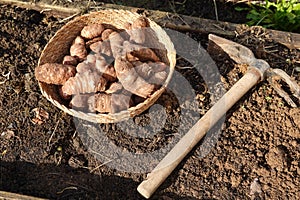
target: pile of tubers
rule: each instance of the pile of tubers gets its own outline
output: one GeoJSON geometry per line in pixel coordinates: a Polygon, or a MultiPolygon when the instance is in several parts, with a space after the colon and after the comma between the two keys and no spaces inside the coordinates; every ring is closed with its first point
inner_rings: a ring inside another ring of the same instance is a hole
{"type": "Polygon", "coordinates": [[[62,63],[46,63],[35,68],[35,75],[37,80],[44,83],[58,85],[58,92],[62,99],[66,100],[70,107],[83,111],[102,113],[116,113],[138,104],[151,96],[165,81],[168,75],[169,68],[167,66],[157,54],[154,50],[146,46],[147,37],[151,37],[148,33],[149,22],[145,17],[140,17],[132,23],[128,23],[125,30],[120,30],[111,25],[103,24],[91,24],[84,27],[81,31],[80,35],[75,38],[70,48],[70,54],[64,56],[62,63]]]}

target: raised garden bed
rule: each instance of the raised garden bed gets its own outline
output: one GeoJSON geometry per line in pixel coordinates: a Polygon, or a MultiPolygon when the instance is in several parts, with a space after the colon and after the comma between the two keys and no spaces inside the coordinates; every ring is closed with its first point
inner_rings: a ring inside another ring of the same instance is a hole
{"type": "MultiPolygon", "coordinates": [[[[52,5],[46,1],[35,4],[21,1],[2,1],[0,14],[1,22],[0,64],[1,84],[0,107],[1,111],[0,122],[0,190],[44,198],[59,199],[143,199],[135,189],[145,177],[147,173],[125,172],[108,166],[114,162],[113,155],[98,151],[104,158],[100,159],[82,144],[87,140],[76,130],[73,118],[56,108],[42,96],[34,76],[34,70],[41,52],[48,41],[69,19],[68,17],[86,11],[87,3],[60,1],[52,5]],[[42,108],[50,115],[41,125],[32,123],[32,119],[36,118],[33,108],[42,108]]],[[[261,199],[295,199],[299,196],[300,170],[300,107],[292,108],[264,81],[250,91],[228,112],[220,135],[216,143],[204,158],[200,146],[192,151],[154,195],[152,199],[248,199],[255,198],[250,187],[257,177],[262,190],[255,189],[261,199]]],[[[233,40],[250,48],[258,58],[264,59],[274,68],[281,68],[299,83],[300,79],[298,70],[300,58],[298,34],[267,30],[257,27],[249,27],[231,23],[191,17],[171,13],[126,7],[109,4],[91,6],[95,9],[114,8],[131,9],[147,16],[164,27],[180,31],[201,43],[206,49],[208,33],[213,33],[233,40]]],[[[172,127],[179,122],[175,117],[169,119],[170,126],[163,132],[156,134],[149,140],[140,139],[117,130],[117,125],[101,125],[107,132],[107,136],[113,143],[134,152],[152,151],[165,145],[176,133],[172,127]]],[[[213,57],[221,74],[225,89],[229,89],[243,74],[243,68],[235,64],[225,56],[213,57]]],[[[203,104],[197,112],[202,116],[211,105],[210,93],[205,93],[198,78],[191,76],[189,80],[203,104]]],[[[170,116],[176,116],[176,105],[167,92],[157,101],[163,105],[171,101],[170,116]]],[[[177,69],[183,76],[189,77],[192,69],[186,68],[187,64],[179,59],[177,69]]],[[[146,125],[150,113],[146,112],[133,120],[135,124],[146,125]]],[[[182,121],[188,129],[195,119],[191,115],[191,120],[182,121]]],[[[178,105],[188,110],[192,105],[178,105]]]]}

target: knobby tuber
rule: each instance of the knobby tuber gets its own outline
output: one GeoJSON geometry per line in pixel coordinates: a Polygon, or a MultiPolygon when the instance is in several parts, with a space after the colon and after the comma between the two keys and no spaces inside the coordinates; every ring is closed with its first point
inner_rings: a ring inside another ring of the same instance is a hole
{"type": "Polygon", "coordinates": [[[105,91],[107,82],[105,78],[104,78],[100,75],[90,70],[89,70],[82,73],[78,73],[73,77],[69,78],[62,87],[62,91],[66,94],[71,95],[78,94],[91,93],[95,93],[101,91],[105,91]]]}
{"type": "Polygon", "coordinates": [[[138,74],[135,70],[132,64],[126,60],[120,57],[117,57],[115,61],[115,68],[117,77],[122,84],[125,89],[139,96],[146,98],[150,96],[154,90],[154,85],[148,83],[141,77],[138,74]]]}
{"type": "Polygon", "coordinates": [[[147,64],[148,63],[143,63],[139,61],[135,61],[137,62],[132,62],[132,64],[133,64],[136,71],[143,79],[147,79],[151,77],[150,76],[153,74],[153,70],[152,67],[147,64]]]}
{"type": "Polygon", "coordinates": [[[102,41],[102,37],[97,37],[93,39],[87,41],[85,45],[86,45],[86,49],[89,49],[92,44],[97,42],[102,41]]]}
{"type": "Polygon", "coordinates": [[[84,39],[80,36],[78,36],[74,39],[73,43],[70,48],[70,55],[74,57],[78,58],[79,61],[81,61],[85,59],[87,55],[87,51],[85,47],[85,43],[84,39]]]}
{"type": "Polygon", "coordinates": [[[76,57],[81,61],[85,59],[87,55],[87,49],[86,51],[85,45],[81,45],[81,44],[74,43],[70,48],[70,55],[76,57]]]}
{"type": "Polygon", "coordinates": [[[154,51],[149,48],[143,48],[136,50],[132,51],[132,53],[131,54],[136,57],[139,58],[140,61],[151,61],[156,62],[160,61],[159,57],[156,55],[154,51]]]}
{"type": "Polygon", "coordinates": [[[105,92],[108,94],[116,93],[120,92],[123,88],[122,84],[119,82],[113,82],[105,92]]]}
{"type": "Polygon", "coordinates": [[[92,39],[96,37],[101,36],[101,35],[105,28],[102,24],[90,24],[92,25],[88,25],[84,27],[83,28],[81,31],[81,36],[87,39],[92,39]]]}
{"type": "Polygon", "coordinates": [[[73,108],[82,109],[87,108],[88,102],[87,104],[88,100],[88,98],[92,95],[88,94],[76,94],[78,95],[73,95],[72,100],[70,102],[69,106],[73,108]]]}
{"type": "Polygon", "coordinates": [[[70,95],[65,94],[62,90],[62,86],[59,86],[58,89],[59,94],[62,98],[62,99],[66,100],[70,100],[72,96],[70,95]]]}
{"type": "Polygon", "coordinates": [[[131,96],[128,96],[121,93],[119,94],[111,94],[99,93],[92,96],[88,99],[88,106],[90,111],[93,112],[97,111],[101,113],[116,113],[129,108],[132,104],[131,96]]]}
{"type": "Polygon", "coordinates": [[[78,36],[74,39],[73,44],[76,44],[85,45],[85,41],[84,40],[81,36],[78,36]]]}
{"type": "Polygon", "coordinates": [[[124,50],[127,53],[131,53],[132,55],[132,56],[136,57],[141,61],[148,61],[159,62],[160,60],[160,59],[152,49],[145,47],[144,47],[141,45],[130,43],[129,41],[125,41],[123,42],[124,50]]]}
{"type": "Polygon", "coordinates": [[[139,17],[139,18],[135,20],[132,24],[127,24],[127,28],[130,30],[128,32],[130,36],[130,41],[132,41],[139,44],[143,44],[145,42],[146,38],[146,31],[147,31],[146,27],[149,27],[149,23],[147,19],[144,17],[139,17]]]}
{"type": "Polygon", "coordinates": [[[103,41],[104,41],[109,39],[109,35],[113,32],[115,31],[112,29],[106,29],[102,32],[101,37],[103,41]]]}
{"type": "Polygon", "coordinates": [[[66,65],[71,65],[76,66],[77,64],[78,63],[76,58],[72,56],[68,55],[64,56],[63,60],[63,64],[66,65]]]}
{"type": "Polygon", "coordinates": [[[151,67],[154,72],[157,72],[166,71],[168,66],[164,63],[162,62],[147,62],[147,64],[151,67]]]}
{"type": "Polygon", "coordinates": [[[114,31],[115,32],[113,32],[109,35],[109,39],[111,48],[112,54],[114,57],[115,58],[116,58],[122,55],[123,51],[123,46],[124,38],[119,33],[114,31]]]}
{"type": "Polygon", "coordinates": [[[82,62],[80,63],[76,66],[76,70],[78,74],[81,74],[86,72],[87,71],[92,71],[93,69],[93,67],[90,63],[82,62]]]}
{"type": "Polygon", "coordinates": [[[35,76],[37,80],[49,84],[63,85],[69,78],[75,76],[76,72],[76,68],[75,67],[71,65],[67,65],[54,63],[46,63],[35,68],[35,76]]]}
{"type": "Polygon", "coordinates": [[[89,111],[93,112],[97,111],[101,113],[110,113],[111,111],[111,96],[107,94],[103,93],[99,93],[92,95],[88,100],[88,107],[89,111]]]}
{"type": "Polygon", "coordinates": [[[124,32],[112,26],[100,24],[93,24],[85,26],[74,40],[70,48],[70,55],[65,55],[62,62],[64,64],[48,63],[37,67],[35,73],[38,80],[46,83],[59,85],[57,91],[64,100],[69,101],[69,106],[84,111],[106,113],[116,113],[138,104],[146,100],[157,89],[165,82],[168,74],[167,64],[161,62],[161,58],[150,48],[145,46],[150,36],[148,34],[147,29],[150,25],[146,17],[141,17],[131,23],[127,24],[124,32]]]}
{"type": "Polygon", "coordinates": [[[161,72],[154,73],[147,81],[152,84],[158,85],[162,85],[166,79],[167,77],[167,72],[165,71],[159,71],[161,72]]]}
{"type": "Polygon", "coordinates": [[[110,42],[106,40],[107,41],[99,41],[94,43],[90,45],[90,48],[93,52],[98,53],[105,54],[107,56],[112,56],[112,51],[110,46],[110,42]]]}

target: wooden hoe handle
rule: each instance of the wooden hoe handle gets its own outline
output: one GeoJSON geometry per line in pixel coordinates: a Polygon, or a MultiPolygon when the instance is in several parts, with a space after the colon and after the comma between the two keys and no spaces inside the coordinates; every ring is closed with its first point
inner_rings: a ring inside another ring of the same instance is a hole
{"type": "Polygon", "coordinates": [[[251,67],[241,79],[228,91],[225,94],[216,104],[212,106],[204,116],[189,130],[173,148],[161,161],[153,170],[152,172],[147,175],[147,179],[140,184],[137,189],[140,194],[146,198],[149,198],[164,181],[184,158],[203,137],[207,132],[211,128],[216,124],[221,117],[225,115],[228,110],[248,91],[261,80],[263,79],[261,71],[255,67],[251,67]]]}

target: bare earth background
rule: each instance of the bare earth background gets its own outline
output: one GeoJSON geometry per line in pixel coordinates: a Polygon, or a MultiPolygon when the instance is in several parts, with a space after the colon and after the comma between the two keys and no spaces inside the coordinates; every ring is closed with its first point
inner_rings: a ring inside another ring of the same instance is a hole
{"type": "MultiPolygon", "coordinates": [[[[59,110],[45,99],[41,94],[34,76],[34,70],[41,52],[48,41],[65,22],[59,23],[59,19],[34,11],[0,4],[0,82],[0,190],[53,199],[143,199],[136,191],[137,185],[145,178],[146,174],[121,172],[106,166],[87,151],[74,127],[73,118],[59,110]],[[49,118],[41,125],[33,124],[34,108],[42,108],[49,114],[49,118]]],[[[206,157],[200,158],[200,149],[196,147],[152,197],[154,199],[255,199],[297,199],[300,195],[300,115],[299,108],[292,108],[271,88],[267,82],[263,82],[250,91],[227,114],[221,135],[216,144],[206,157]],[[251,195],[250,186],[257,177],[262,191],[257,195],[251,195]]],[[[294,70],[299,66],[300,50],[291,50],[265,37],[261,28],[250,28],[241,32],[234,40],[252,49],[257,57],[265,59],[273,68],[281,68],[300,83],[299,73],[294,70]]],[[[154,9],[158,9],[214,19],[214,11],[212,1],[177,2],[172,1],[160,2],[127,1],[127,5],[154,9]]],[[[243,68],[236,65],[226,57],[214,57],[221,74],[224,85],[228,89],[242,76],[243,68]]],[[[107,134],[115,143],[133,151],[137,151],[150,142],[133,140],[113,130],[114,125],[103,125],[109,130],[107,134]]],[[[220,21],[245,22],[245,15],[234,12],[231,4],[218,2],[220,21]]],[[[203,93],[196,77],[191,77],[190,81],[200,94],[205,97],[202,103],[204,111],[208,109],[210,93],[203,93]]],[[[150,144],[157,148],[167,143],[170,136],[169,132],[156,135],[150,144]]],[[[207,43],[207,34],[186,33],[206,47],[207,43]]],[[[183,62],[179,62],[177,71],[188,77],[190,70],[178,69],[187,65],[183,62]]],[[[135,119],[136,123],[147,119],[147,111],[135,119]]],[[[168,94],[164,94],[159,100],[162,104],[168,101],[168,94]]],[[[170,118],[170,124],[177,124],[176,119],[170,118]]],[[[55,1],[59,4],[68,5],[63,1],[55,1]]],[[[187,121],[185,126],[192,126],[192,123],[187,121]]],[[[176,113],[175,107],[169,114],[176,113]]],[[[126,2],[118,1],[120,5],[126,2]]]]}

